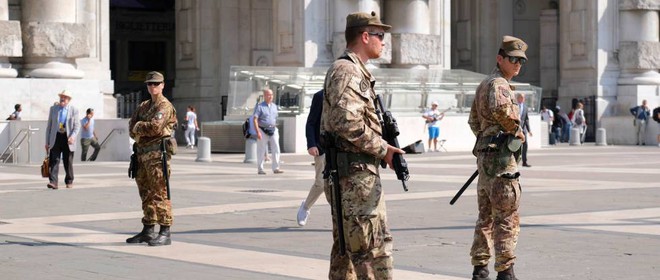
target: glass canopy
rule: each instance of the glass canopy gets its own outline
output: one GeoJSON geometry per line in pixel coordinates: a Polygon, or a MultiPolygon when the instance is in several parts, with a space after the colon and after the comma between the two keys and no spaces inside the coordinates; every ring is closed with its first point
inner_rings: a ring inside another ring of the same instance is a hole
{"type": "MultiPolygon", "coordinates": [[[[440,109],[456,114],[469,113],[476,88],[487,75],[458,69],[371,69],[377,81],[375,88],[376,93],[381,95],[389,110],[398,114],[417,114],[428,108],[433,101],[437,101],[440,109]]],[[[313,94],[322,89],[327,68],[266,67],[252,66],[231,66],[230,71],[230,89],[227,114],[231,116],[246,116],[252,113],[256,104],[262,101],[262,89],[269,88],[274,91],[274,103],[279,104],[280,116],[305,114],[309,110],[313,94]]],[[[526,97],[526,103],[532,111],[538,112],[540,106],[542,94],[541,88],[525,83],[517,83],[511,83],[516,86],[516,92],[524,93],[526,97]]]]}

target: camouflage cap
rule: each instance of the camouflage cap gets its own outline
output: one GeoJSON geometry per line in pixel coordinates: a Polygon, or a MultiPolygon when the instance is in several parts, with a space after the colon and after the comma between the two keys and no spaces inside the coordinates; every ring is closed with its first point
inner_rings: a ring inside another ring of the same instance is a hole
{"type": "Polygon", "coordinates": [[[368,26],[376,26],[384,28],[385,32],[392,28],[390,25],[386,25],[381,22],[379,18],[373,10],[371,13],[360,12],[354,13],[349,14],[346,18],[346,30],[357,27],[368,26]]]}
{"type": "Polygon", "coordinates": [[[508,56],[521,57],[527,59],[525,52],[528,46],[525,42],[518,38],[511,36],[504,36],[500,47],[508,56]]]}
{"type": "Polygon", "coordinates": [[[156,71],[152,71],[148,73],[147,73],[145,81],[145,83],[150,82],[163,82],[164,80],[164,76],[160,73],[156,71]]]}

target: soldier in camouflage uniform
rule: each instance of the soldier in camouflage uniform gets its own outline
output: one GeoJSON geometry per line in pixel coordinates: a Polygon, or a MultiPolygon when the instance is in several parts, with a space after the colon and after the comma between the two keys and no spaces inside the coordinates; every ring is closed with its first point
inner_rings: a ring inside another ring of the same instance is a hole
{"type": "Polygon", "coordinates": [[[170,136],[177,121],[175,109],[166,97],[162,93],[164,86],[164,78],[162,74],[154,71],[147,74],[145,83],[152,98],[141,103],[134,113],[129,123],[130,136],[135,140],[134,151],[137,155],[138,172],[135,179],[137,184],[142,204],[143,215],[142,222],[144,226],[142,231],[133,237],[127,239],[126,243],[136,243],[147,242],[149,246],[171,245],[170,232],[170,227],[172,223],[172,214],[171,203],[168,199],[162,159],[161,144],[164,140],[167,148],[167,172],[169,177],[171,155],[175,153],[176,144],[170,136]],[[153,230],[156,224],[160,224],[160,230],[157,237],[153,230]]]}
{"type": "Polygon", "coordinates": [[[391,26],[382,24],[376,13],[354,13],[347,16],[345,37],[347,42],[347,50],[332,64],[327,73],[324,86],[325,92],[321,122],[321,133],[334,136],[338,155],[344,153],[348,172],[339,174],[339,186],[332,186],[332,180],[326,180],[324,190],[329,203],[334,206],[331,188],[340,187],[344,230],[346,245],[346,254],[341,255],[335,214],[333,211],[333,240],[329,279],[392,279],[392,237],[387,225],[385,201],[379,176],[378,164],[382,159],[391,166],[393,153],[403,153],[403,151],[388,144],[382,137],[381,127],[375,109],[375,94],[373,87],[375,80],[364,64],[369,59],[380,57],[385,33],[391,26]]]}
{"type": "Polygon", "coordinates": [[[476,224],[471,252],[471,262],[474,267],[473,280],[488,280],[488,265],[491,254],[491,249],[494,245],[495,257],[495,269],[498,273],[497,280],[515,280],[513,265],[516,257],[515,252],[519,230],[519,217],[518,210],[521,194],[518,169],[520,144],[525,141],[519,118],[519,109],[514,92],[515,88],[508,82],[517,75],[527,59],[525,53],[527,46],[522,40],[509,36],[504,36],[497,58],[497,65],[492,74],[481,82],[476,91],[476,95],[472,105],[468,123],[478,139],[472,152],[477,158],[479,176],[477,189],[479,214],[476,224]]]}

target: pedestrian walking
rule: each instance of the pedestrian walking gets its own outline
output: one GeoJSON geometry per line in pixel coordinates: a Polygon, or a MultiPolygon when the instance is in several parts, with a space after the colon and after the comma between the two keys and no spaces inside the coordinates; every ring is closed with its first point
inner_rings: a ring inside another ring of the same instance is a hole
{"type": "Polygon", "coordinates": [[[46,134],[46,143],[45,147],[46,151],[49,155],[49,182],[46,187],[54,190],[58,189],[58,176],[60,159],[62,158],[65,171],[65,180],[66,188],[72,188],[74,179],[73,158],[77,146],[75,141],[80,131],[79,113],[77,108],[69,104],[73,96],[65,90],[58,94],[59,98],[58,104],[50,107],[47,123],[46,134]]]}
{"type": "Polygon", "coordinates": [[[258,175],[266,175],[263,169],[264,158],[269,146],[271,151],[272,159],[272,169],[274,174],[285,173],[280,168],[280,158],[279,135],[279,131],[277,127],[278,107],[277,105],[273,103],[273,92],[269,89],[264,89],[263,92],[264,101],[258,104],[253,114],[254,117],[253,124],[257,132],[257,159],[258,175]]]}
{"type": "Polygon", "coordinates": [[[305,225],[310,214],[310,209],[324,191],[323,172],[325,168],[325,156],[323,148],[321,147],[320,132],[320,125],[323,103],[323,89],[314,94],[308,117],[306,123],[306,135],[308,154],[314,157],[315,177],[314,183],[310,189],[307,198],[303,200],[297,214],[297,222],[300,227],[305,225]]]}
{"type": "Polygon", "coordinates": [[[198,130],[199,132],[199,126],[198,126],[196,110],[193,105],[188,105],[185,120],[186,121],[185,134],[187,144],[186,148],[193,149],[195,145],[196,141],[195,137],[198,130]]]}
{"type": "Polygon", "coordinates": [[[98,142],[98,138],[95,132],[95,120],[93,119],[94,115],[94,109],[89,107],[86,111],[86,115],[81,121],[81,128],[82,126],[81,135],[81,145],[82,149],[81,156],[81,161],[87,161],[87,155],[90,145],[94,148],[94,153],[90,156],[89,161],[95,161],[100,151],[101,146],[98,142]]]}

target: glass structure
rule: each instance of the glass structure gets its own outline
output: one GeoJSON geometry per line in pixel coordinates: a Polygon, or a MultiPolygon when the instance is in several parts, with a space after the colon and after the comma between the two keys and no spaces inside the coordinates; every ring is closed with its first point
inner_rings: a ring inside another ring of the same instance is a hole
{"type": "MultiPolygon", "coordinates": [[[[378,68],[370,70],[377,80],[375,88],[376,93],[382,95],[386,107],[398,115],[417,115],[429,107],[432,101],[438,101],[440,110],[447,110],[451,114],[468,114],[473,100],[476,88],[487,75],[458,69],[383,69],[378,68]]],[[[305,114],[309,110],[313,94],[322,89],[327,68],[266,67],[254,66],[232,66],[230,70],[230,91],[228,97],[227,116],[246,116],[252,113],[256,104],[262,101],[262,89],[269,88],[274,92],[274,103],[279,104],[279,116],[291,116],[305,114]]],[[[516,91],[526,95],[526,102],[532,112],[538,112],[541,104],[542,88],[525,83],[517,83],[511,83],[516,87],[516,91]]]]}

